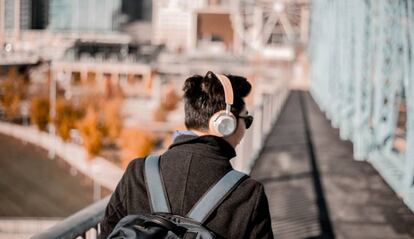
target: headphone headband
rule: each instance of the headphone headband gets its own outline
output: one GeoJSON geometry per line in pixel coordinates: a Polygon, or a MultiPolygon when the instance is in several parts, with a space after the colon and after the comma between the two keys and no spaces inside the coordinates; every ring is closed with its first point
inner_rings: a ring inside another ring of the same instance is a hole
{"type": "Polygon", "coordinates": [[[233,103],[233,99],[234,99],[232,87],[231,83],[228,77],[224,75],[218,74],[213,73],[216,77],[221,83],[223,87],[225,96],[225,102],[226,104],[231,106],[233,103]]]}

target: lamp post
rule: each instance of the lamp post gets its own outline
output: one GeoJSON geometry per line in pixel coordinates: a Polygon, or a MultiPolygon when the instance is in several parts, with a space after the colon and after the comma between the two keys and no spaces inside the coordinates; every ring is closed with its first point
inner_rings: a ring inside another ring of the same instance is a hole
{"type": "Polygon", "coordinates": [[[14,3],[15,3],[14,8],[14,36],[16,39],[16,41],[19,40],[20,36],[19,37],[20,31],[20,9],[21,3],[20,5],[20,0],[15,0],[14,3]]]}
{"type": "Polygon", "coordinates": [[[49,132],[53,137],[53,144],[49,152],[49,158],[54,159],[56,154],[56,128],[55,124],[56,110],[56,81],[55,76],[56,78],[56,73],[52,70],[51,69],[50,76],[50,85],[49,90],[50,108],[49,113],[50,119],[49,128],[49,132]]]}
{"type": "Polygon", "coordinates": [[[29,124],[28,120],[29,116],[29,103],[27,101],[23,101],[25,102],[22,102],[21,108],[21,112],[23,120],[23,126],[28,126],[29,124]]]}
{"type": "Polygon", "coordinates": [[[101,185],[97,182],[96,181],[93,176],[95,175],[99,175],[101,173],[101,169],[100,169],[99,165],[97,165],[93,160],[92,163],[91,168],[92,174],[92,178],[91,176],[93,183],[93,201],[95,202],[100,200],[101,198],[101,185]]]}
{"type": "Polygon", "coordinates": [[[0,51],[3,47],[5,31],[5,0],[0,0],[0,51]]]}

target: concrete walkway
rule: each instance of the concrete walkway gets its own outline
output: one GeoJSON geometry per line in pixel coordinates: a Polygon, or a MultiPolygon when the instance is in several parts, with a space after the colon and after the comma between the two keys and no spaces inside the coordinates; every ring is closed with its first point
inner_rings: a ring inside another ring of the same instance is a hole
{"type": "Polygon", "coordinates": [[[276,238],[369,238],[402,239],[414,238],[414,214],[403,203],[384,181],[374,168],[367,162],[354,161],[352,155],[352,143],[339,140],[339,131],[331,127],[329,122],[308,93],[293,91],[290,96],[252,172],[252,176],[262,182],[265,186],[269,201],[272,218],[272,224],[276,238]]]}

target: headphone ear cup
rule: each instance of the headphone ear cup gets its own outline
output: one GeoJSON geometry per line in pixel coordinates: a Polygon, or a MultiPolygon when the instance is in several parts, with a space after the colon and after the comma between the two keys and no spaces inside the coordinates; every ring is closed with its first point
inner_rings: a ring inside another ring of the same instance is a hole
{"type": "Polygon", "coordinates": [[[210,118],[209,123],[209,128],[211,132],[215,135],[220,137],[224,137],[230,135],[235,131],[237,126],[237,122],[236,119],[232,113],[229,114],[224,110],[216,113],[210,118]]]}

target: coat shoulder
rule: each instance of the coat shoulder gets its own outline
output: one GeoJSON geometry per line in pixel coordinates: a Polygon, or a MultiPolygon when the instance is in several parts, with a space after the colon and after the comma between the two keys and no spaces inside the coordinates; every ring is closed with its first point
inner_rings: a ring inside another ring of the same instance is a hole
{"type": "Polygon", "coordinates": [[[258,193],[264,191],[264,187],[263,184],[255,179],[254,179],[249,176],[242,182],[240,186],[244,188],[245,189],[247,188],[253,191],[258,193]]]}

